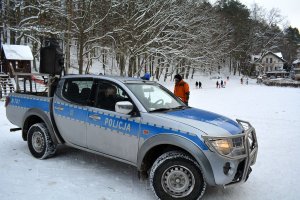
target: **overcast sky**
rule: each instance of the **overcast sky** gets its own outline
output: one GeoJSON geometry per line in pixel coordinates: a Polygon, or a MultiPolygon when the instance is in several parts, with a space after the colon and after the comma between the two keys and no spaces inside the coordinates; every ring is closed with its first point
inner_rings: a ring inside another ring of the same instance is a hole
{"type": "MultiPolygon", "coordinates": [[[[245,5],[250,9],[252,4],[256,3],[261,7],[262,7],[269,11],[273,8],[277,8],[282,12],[280,12],[282,16],[286,18],[286,19],[294,29],[295,26],[300,32],[300,0],[238,0],[245,5]]],[[[215,2],[218,0],[211,0],[211,2],[215,2]]]]}

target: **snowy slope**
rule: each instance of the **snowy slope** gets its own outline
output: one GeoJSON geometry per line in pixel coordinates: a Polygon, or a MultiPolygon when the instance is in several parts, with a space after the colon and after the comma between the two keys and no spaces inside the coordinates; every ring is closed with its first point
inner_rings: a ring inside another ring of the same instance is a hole
{"type": "MultiPolygon", "coordinates": [[[[191,93],[190,105],[222,114],[232,118],[237,118],[250,121],[256,129],[259,143],[259,152],[257,162],[249,179],[245,184],[224,189],[220,187],[209,187],[202,199],[209,200],[249,200],[300,199],[298,189],[300,185],[300,150],[300,89],[294,88],[288,88],[270,87],[257,85],[251,79],[249,85],[241,85],[237,78],[228,81],[226,88],[215,89],[215,80],[210,80],[203,77],[197,77],[203,83],[203,89],[195,89],[194,81],[190,81],[191,93]]],[[[155,199],[147,181],[138,179],[136,168],[96,155],[77,150],[64,146],[60,146],[55,157],[47,160],[39,160],[32,157],[29,152],[26,142],[22,141],[20,132],[10,133],[8,129],[15,127],[6,120],[4,102],[0,102],[0,200],[31,199],[41,199],[45,200],[56,199],[127,200],[148,200],[155,199]]],[[[173,83],[164,83],[168,89],[173,90],[173,83]]]]}

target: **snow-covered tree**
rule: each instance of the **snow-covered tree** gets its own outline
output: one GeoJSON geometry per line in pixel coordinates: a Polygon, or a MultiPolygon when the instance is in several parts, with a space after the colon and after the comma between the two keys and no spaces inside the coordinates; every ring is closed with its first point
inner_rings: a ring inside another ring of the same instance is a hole
{"type": "Polygon", "coordinates": [[[209,72],[216,71],[225,65],[233,66],[233,73],[241,72],[249,66],[249,56],[255,54],[271,50],[277,51],[284,47],[284,33],[279,27],[284,21],[278,10],[274,9],[268,12],[256,5],[250,11],[246,6],[235,0],[220,0],[215,6],[205,0],[75,0],[6,0],[1,2],[1,36],[4,42],[15,44],[25,43],[32,46],[35,57],[38,57],[39,50],[42,40],[47,37],[54,37],[62,40],[64,48],[66,69],[78,66],[80,74],[89,72],[89,68],[94,65],[96,60],[102,64],[104,73],[111,73],[132,76],[139,76],[144,72],[149,71],[157,80],[165,73],[165,79],[175,73],[181,73],[187,77],[198,70],[209,72]],[[117,62],[116,72],[112,71],[117,62]]]}
{"type": "Polygon", "coordinates": [[[67,43],[68,47],[73,41],[76,43],[79,72],[81,75],[83,72],[84,59],[89,57],[93,50],[100,48],[100,45],[104,39],[110,37],[107,33],[111,31],[105,26],[107,23],[106,19],[109,15],[111,10],[114,5],[112,1],[106,0],[66,0],[65,4],[67,16],[67,43]]]}

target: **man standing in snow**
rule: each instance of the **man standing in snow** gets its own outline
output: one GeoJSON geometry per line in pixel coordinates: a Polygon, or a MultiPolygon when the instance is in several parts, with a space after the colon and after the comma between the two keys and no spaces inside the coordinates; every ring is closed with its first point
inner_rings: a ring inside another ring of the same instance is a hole
{"type": "Polygon", "coordinates": [[[174,94],[178,97],[187,105],[188,105],[188,103],[190,92],[188,83],[187,83],[183,80],[181,75],[177,74],[176,74],[174,78],[175,82],[174,94]]]}
{"type": "Polygon", "coordinates": [[[216,88],[220,88],[219,82],[217,80],[216,84],[216,88]]]}

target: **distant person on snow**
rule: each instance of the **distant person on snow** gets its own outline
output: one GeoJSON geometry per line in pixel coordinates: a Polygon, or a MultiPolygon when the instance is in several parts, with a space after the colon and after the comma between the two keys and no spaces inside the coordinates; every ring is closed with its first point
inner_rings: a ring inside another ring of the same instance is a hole
{"type": "Polygon", "coordinates": [[[196,81],[195,86],[196,84],[196,88],[198,88],[198,81],[196,81]]]}
{"type": "Polygon", "coordinates": [[[220,88],[219,82],[217,80],[216,84],[216,88],[220,88]]]}
{"type": "Polygon", "coordinates": [[[189,84],[184,81],[181,75],[177,74],[176,74],[174,78],[175,81],[174,94],[178,97],[187,105],[188,105],[189,98],[190,92],[189,88],[189,84]]]}
{"type": "Polygon", "coordinates": [[[199,88],[202,88],[202,84],[200,80],[199,83],[199,88]]]}
{"type": "Polygon", "coordinates": [[[241,83],[242,85],[243,83],[243,78],[240,79],[241,83]]]}
{"type": "Polygon", "coordinates": [[[223,82],[223,80],[221,80],[221,87],[223,88],[224,87],[223,82]]]}

